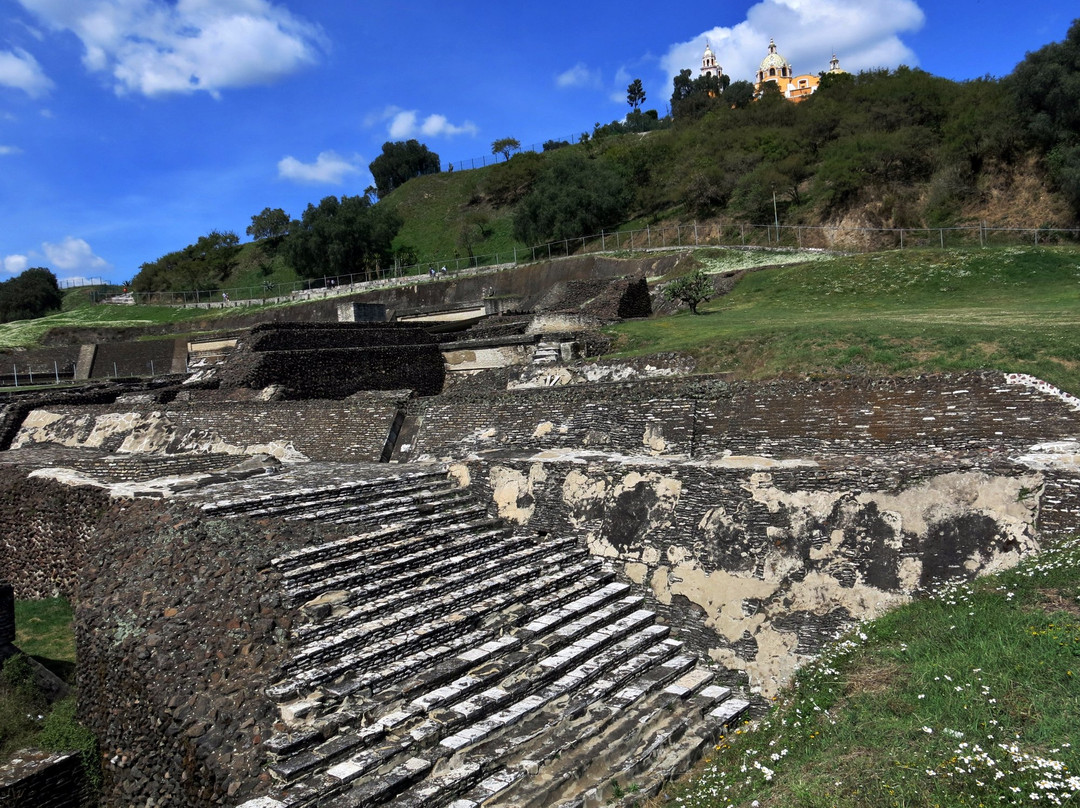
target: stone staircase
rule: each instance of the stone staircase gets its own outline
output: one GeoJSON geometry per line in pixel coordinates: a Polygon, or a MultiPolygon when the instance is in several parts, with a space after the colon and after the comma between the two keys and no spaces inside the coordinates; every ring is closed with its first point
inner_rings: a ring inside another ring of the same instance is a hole
{"type": "Polygon", "coordinates": [[[245,804],[246,808],[360,808],[364,806],[589,806],[606,804],[619,787],[645,798],[690,765],[748,710],[749,702],[712,683],[713,676],[658,620],[648,601],[574,540],[529,535],[493,518],[437,470],[220,501],[202,506],[209,515],[323,520],[357,527],[353,535],[286,554],[273,561],[290,600],[308,619],[293,630],[291,657],[268,692],[288,729],[265,741],[275,785],[270,796],[245,804]]]}

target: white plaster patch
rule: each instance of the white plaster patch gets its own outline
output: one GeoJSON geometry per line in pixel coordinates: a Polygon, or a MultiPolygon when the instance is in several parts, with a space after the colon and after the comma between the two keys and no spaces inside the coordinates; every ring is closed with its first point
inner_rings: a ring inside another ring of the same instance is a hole
{"type": "Polygon", "coordinates": [[[656,455],[663,454],[667,447],[667,443],[664,438],[662,425],[657,424],[652,424],[647,427],[643,435],[642,442],[649,450],[651,454],[656,455]]]}
{"type": "Polygon", "coordinates": [[[554,427],[553,423],[548,420],[537,425],[536,429],[534,430],[533,437],[537,438],[545,436],[551,433],[554,427]]]}
{"type": "Polygon", "coordinates": [[[575,525],[581,525],[585,520],[583,515],[590,510],[603,502],[608,484],[606,477],[588,475],[574,468],[565,476],[562,487],[562,499],[568,507],[568,512],[571,523],[575,525]]]}
{"type": "Polygon", "coordinates": [[[542,463],[533,463],[527,477],[517,470],[501,466],[494,466],[490,469],[489,476],[495,502],[500,516],[518,524],[527,524],[535,511],[534,485],[547,479],[546,469],[542,463]],[[523,500],[529,504],[518,505],[523,500]]]}
{"type": "Polygon", "coordinates": [[[453,464],[448,467],[448,476],[454,480],[458,487],[467,488],[471,482],[471,475],[467,464],[453,464]]]}
{"type": "Polygon", "coordinates": [[[931,526],[939,522],[974,512],[991,515],[1017,538],[1032,531],[1034,521],[1033,504],[1020,495],[1026,490],[1031,491],[1041,488],[1042,482],[1041,476],[1011,478],[989,475],[982,472],[958,472],[938,476],[894,495],[878,492],[859,495],[858,501],[863,504],[875,502],[880,512],[891,512],[904,531],[924,536],[931,526]]]}
{"type": "Polygon", "coordinates": [[[640,585],[644,585],[648,572],[648,565],[636,562],[627,562],[624,567],[624,572],[628,578],[636,584],[640,585]]]}

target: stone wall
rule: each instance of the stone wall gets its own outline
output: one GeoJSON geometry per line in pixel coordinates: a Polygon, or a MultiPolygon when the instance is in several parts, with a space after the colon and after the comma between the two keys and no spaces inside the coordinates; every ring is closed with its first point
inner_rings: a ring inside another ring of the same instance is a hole
{"type": "Polygon", "coordinates": [[[706,457],[725,453],[797,457],[847,453],[861,457],[893,452],[899,447],[935,453],[990,451],[1076,435],[1080,425],[1075,412],[1057,398],[1035,388],[1006,383],[1002,374],[989,372],[900,379],[833,381],[782,381],[760,384],[703,378],[629,382],[474,394],[463,392],[414,403],[413,410],[422,423],[410,447],[411,455],[451,459],[480,451],[602,451],[633,455],[706,457]]]}
{"type": "Polygon", "coordinates": [[[478,494],[492,502],[501,517],[560,535],[578,535],[595,555],[618,560],[626,577],[649,588],[660,601],[701,616],[700,623],[714,633],[698,633],[699,650],[732,671],[746,671],[752,684],[768,696],[842,628],[944,582],[1012,564],[1039,546],[1035,527],[1043,476],[1009,465],[978,469],[962,463],[928,466],[910,459],[864,467],[746,458],[715,465],[641,459],[546,460],[538,458],[473,460],[452,470],[478,494]]]}
{"type": "Polygon", "coordinates": [[[108,515],[110,540],[90,553],[75,601],[81,718],[100,740],[104,769],[104,805],[202,806],[239,803],[267,786],[261,742],[269,735],[278,716],[264,695],[286,653],[285,640],[295,618],[283,603],[279,583],[269,561],[276,555],[317,540],[308,525],[267,520],[216,520],[184,505],[138,501],[114,506],[108,515]]]}
{"type": "Polygon", "coordinates": [[[100,379],[119,377],[146,377],[154,375],[166,375],[171,372],[175,345],[175,341],[171,339],[148,340],[114,343],[103,343],[97,346],[89,378],[100,379]]]}
{"type": "Polygon", "coordinates": [[[22,750],[12,760],[0,765],[0,808],[83,808],[94,804],[92,791],[89,787],[80,758],[77,753],[53,754],[31,750],[22,750]]]}
{"type": "Polygon", "coordinates": [[[166,406],[151,404],[60,406],[37,409],[27,416],[13,444],[15,448],[46,442],[69,446],[93,447],[104,451],[165,453],[268,454],[283,460],[319,460],[353,462],[379,460],[398,411],[400,393],[371,394],[342,401],[321,400],[300,402],[281,401],[277,402],[175,400],[166,406]]]}
{"type": "Polygon", "coordinates": [[[718,379],[655,381],[448,396],[413,403],[417,428],[401,451],[413,457],[468,458],[454,472],[503,517],[559,535],[578,534],[596,555],[619,559],[625,576],[648,587],[675,610],[699,613],[712,634],[697,634],[703,650],[732,670],[746,670],[755,686],[770,693],[839,629],[941,582],[1005,566],[1038,547],[1039,532],[1074,529],[1080,509],[1080,443],[1066,441],[1080,432],[1077,410],[1051,391],[1006,382],[1001,374],[984,373],[902,379],[728,384],[718,379]]]}
{"type": "Polygon", "coordinates": [[[419,328],[351,323],[335,324],[285,324],[254,329],[247,343],[231,354],[219,373],[222,387],[261,389],[271,385],[281,385],[290,399],[341,399],[361,391],[412,389],[423,395],[434,395],[442,390],[445,369],[441,353],[435,339],[419,328]]]}
{"type": "Polygon", "coordinates": [[[90,487],[69,487],[51,481],[27,477],[24,470],[0,466],[0,580],[13,584],[15,597],[22,599],[38,599],[58,596],[71,597],[78,586],[87,554],[100,540],[100,520],[109,507],[108,495],[90,487]]]}
{"type": "Polygon", "coordinates": [[[16,638],[15,627],[14,602],[14,590],[11,584],[0,582],[0,646],[14,643],[16,638]]]}

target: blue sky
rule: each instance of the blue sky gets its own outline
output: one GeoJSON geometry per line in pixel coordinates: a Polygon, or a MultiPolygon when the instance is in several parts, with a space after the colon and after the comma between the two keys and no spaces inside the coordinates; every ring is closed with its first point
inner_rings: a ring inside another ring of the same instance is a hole
{"type": "Polygon", "coordinates": [[[1027,52],[1063,38],[1078,10],[1046,3],[1031,15],[1002,0],[774,0],[676,4],[549,0],[516,10],[506,3],[351,0],[0,0],[0,280],[31,266],[49,266],[59,278],[98,277],[120,282],[133,278],[140,266],[218,229],[243,234],[253,215],[266,207],[281,208],[297,219],[306,205],[328,195],[360,195],[372,181],[367,166],[387,140],[417,138],[442,157],[443,164],[488,157],[492,140],[514,136],[524,145],[568,138],[626,115],[626,85],[640,77],[647,93],[645,106],[666,114],[672,76],[686,66],[697,72],[706,39],[732,79],[751,79],[772,38],[798,74],[824,71],[834,51],[847,71],[907,64],[956,80],[1007,75],[1027,52]]]}

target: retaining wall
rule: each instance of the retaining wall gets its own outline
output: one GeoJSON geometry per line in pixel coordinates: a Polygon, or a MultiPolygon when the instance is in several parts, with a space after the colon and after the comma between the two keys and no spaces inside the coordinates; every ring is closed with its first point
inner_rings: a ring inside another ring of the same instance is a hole
{"type": "Polygon", "coordinates": [[[22,750],[12,760],[0,765],[0,808],[87,808],[95,803],[78,753],[51,754],[34,750],[22,750]]]}
{"type": "Polygon", "coordinates": [[[399,394],[372,394],[343,401],[323,400],[308,401],[236,402],[175,401],[164,407],[155,403],[45,407],[29,413],[12,447],[44,443],[97,448],[106,451],[178,454],[192,452],[223,454],[269,454],[283,460],[318,460],[354,462],[379,460],[398,410],[399,394]]]}
{"type": "Polygon", "coordinates": [[[39,599],[59,596],[72,597],[81,579],[87,553],[100,541],[100,520],[110,506],[108,496],[99,490],[87,487],[72,487],[26,476],[25,470],[0,466],[0,580],[13,584],[15,597],[21,599],[39,599]]]}
{"type": "Polygon", "coordinates": [[[1055,396],[1032,387],[1006,383],[1003,374],[986,372],[884,380],[743,382],[731,383],[715,378],[626,382],[471,394],[463,392],[415,402],[410,409],[420,423],[407,451],[410,457],[427,456],[447,459],[485,451],[595,450],[633,455],[706,457],[725,453],[787,457],[848,454],[858,457],[893,452],[899,447],[935,453],[993,451],[1076,435],[1080,426],[1076,413],[1055,396]]]}

